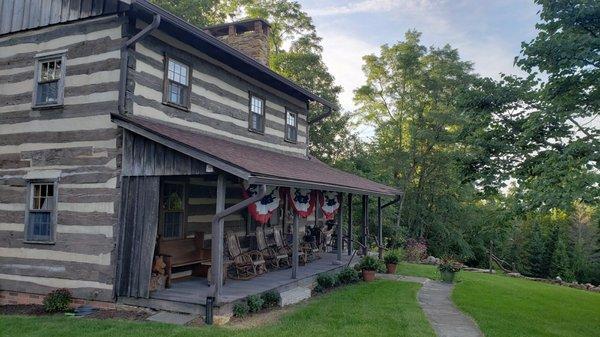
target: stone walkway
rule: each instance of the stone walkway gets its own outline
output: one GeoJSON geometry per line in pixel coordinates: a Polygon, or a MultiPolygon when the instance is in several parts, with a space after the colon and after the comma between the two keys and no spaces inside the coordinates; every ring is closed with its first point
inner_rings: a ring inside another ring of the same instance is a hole
{"type": "Polygon", "coordinates": [[[377,276],[383,279],[421,283],[422,286],[418,294],[418,299],[419,303],[426,315],[434,330],[439,337],[483,337],[483,334],[472,319],[461,312],[451,301],[450,296],[454,285],[431,280],[426,278],[409,276],[378,274],[377,276]]]}

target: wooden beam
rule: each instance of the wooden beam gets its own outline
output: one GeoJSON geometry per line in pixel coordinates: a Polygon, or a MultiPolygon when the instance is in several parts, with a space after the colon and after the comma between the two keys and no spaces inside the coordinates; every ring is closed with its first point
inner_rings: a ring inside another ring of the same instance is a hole
{"type": "Polygon", "coordinates": [[[367,236],[369,220],[368,208],[369,200],[369,196],[367,195],[363,195],[362,203],[363,209],[363,215],[361,240],[363,252],[363,256],[367,256],[368,251],[367,243],[368,244],[367,236]]]}
{"type": "Polygon", "coordinates": [[[353,195],[354,194],[350,193],[348,195],[348,246],[348,256],[352,255],[352,235],[353,227],[352,229],[353,223],[353,219],[352,215],[353,211],[352,203],[353,195]]]}
{"type": "MultiPolygon", "coordinates": [[[[223,283],[223,254],[224,246],[223,244],[224,220],[222,217],[217,223],[213,222],[212,227],[211,250],[211,266],[213,293],[215,303],[219,303],[220,294],[223,283]]],[[[216,212],[215,214],[218,214],[225,210],[225,199],[226,189],[225,174],[219,174],[217,181],[216,212]]]]}
{"type": "Polygon", "coordinates": [[[298,215],[294,211],[293,220],[293,225],[292,242],[293,240],[292,249],[292,279],[297,279],[297,272],[299,261],[299,240],[298,235],[299,237],[298,224],[299,220],[298,215]]]}
{"type": "Polygon", "coordinates": [[[383,260],[383,239],[382,218],[382,212],[381,197],[377,197],[377,237],[379,248],[378,252],[379,254],[379,258],[383,260]]]}
{"type": "Polygon", "coordinates": [[[337,260],[338,264],[342,264],[342,260],[343,240],[342,236],[343,234],[342,228],[343,222],[343,193],[340,193],[340,201],[339,199],[340,204],[339,209],[337,213],[338,218],[337,229],[337,260]]]}

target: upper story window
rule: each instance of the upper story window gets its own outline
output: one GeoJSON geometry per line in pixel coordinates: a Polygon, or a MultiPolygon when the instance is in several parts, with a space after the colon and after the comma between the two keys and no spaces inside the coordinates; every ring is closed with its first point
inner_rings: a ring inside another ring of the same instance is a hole
{"type": "Polygon", "coordinates": [[[64,85],[66,62],[66,51],[49,54],[40,54],[36,56],[35,75],[35,86],[33,92],[33,107],[49,107],[62,105],[64,100],[64,85]]]}
{"type": "Polygon", "coordinates": [[[56,214],[56,205],[57,201],[56,182],[29,182],[29,195],[27,209],[26,220],[27,230],[26,228],[27,237],[27,241],[44,242],[53,242],[53,237],[56,214]]]}
{"type": "Polygon", "coordinates": [[[285,140],[292,142],[297,142],[298,126],[298,117],[297,113],[292,112],[286,109],[286,115],[285,136],[285,140]]]}
{"type": "Polygon", "coordinates": [[[166,59],[166,65],[164,99],[165,102],[182,108],[189,109],[190,105],[190,94],[191,90],[190,83],[191,72],[189,67],[183,63],[168,57],[166,59]]]}
{"type": "Polygon", "coordinates": [[[263,133],[265,124],[265,99],[254,94],[250,93],[249,108],[249,129],[254,132],[263,133]]]}

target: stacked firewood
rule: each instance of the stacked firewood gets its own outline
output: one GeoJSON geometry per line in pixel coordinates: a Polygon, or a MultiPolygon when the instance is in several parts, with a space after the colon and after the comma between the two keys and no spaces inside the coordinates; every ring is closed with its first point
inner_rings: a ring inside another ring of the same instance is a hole
{"type": "Polygon", "coordinates": [[[164,289],[166,284],[167,279],[166,270],[166,264],[164,260],[164,257],[160,255],[156,255],[153,260],[152,271],[149,288],[150,291],[164,289]]]}

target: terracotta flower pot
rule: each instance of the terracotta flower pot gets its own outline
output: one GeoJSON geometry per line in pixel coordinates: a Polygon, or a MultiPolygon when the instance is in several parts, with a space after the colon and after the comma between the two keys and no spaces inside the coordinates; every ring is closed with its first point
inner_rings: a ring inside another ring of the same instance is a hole
{"type": "Polygon", "coordinates": [[[364,281],[366,282],[370,282],[374,280],[375,278],[375,271],[373,270],[362,270],[362,276],[364,281]]]}
{"type": "Polygon", "coordinates": [[[386,263],[387,274],[396,274],[397,264],[388,263],[387,265],[386,263]]]}

